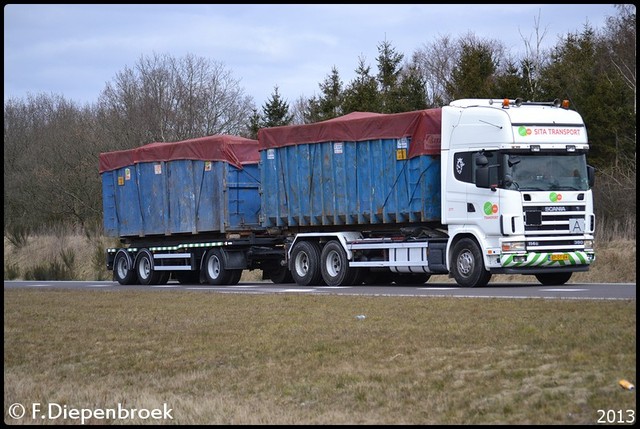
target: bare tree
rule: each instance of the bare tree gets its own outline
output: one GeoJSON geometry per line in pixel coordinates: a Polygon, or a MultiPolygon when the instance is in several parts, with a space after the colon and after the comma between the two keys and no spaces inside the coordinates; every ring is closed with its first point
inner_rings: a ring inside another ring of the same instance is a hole
{"type": "Polygon", "coordinates": [[[612,17],[608,17],[604,34],[604,42],[607,47],[611,62],[615,70],[633,93],[633,107],[634,115],[636,112],[636,6],[632,4],[617,4],[618,16],[612,17]]]}
{"type": "Polygon", "coordinates": [[[539,79],[541,71],[547,63],[550,56],[547,50],[542,49],[542,42],[547,33],[547,28],[541,31],[540,24],[540,10],[536,19],[534,16],[534,31],[535,39],[532,41],[533,34],[527,38],[520,33],[522,39],[525,47],[525,56],[521,62],[526,94],[523,94],[528,98],[535,101],[539,96],[539,79]]]}
{"type": "Polygon", "coordinates": [[[27,101],[11,101],[5,104],[4,176],[5,180],[5,224],[19,224],[33,227],[56,223],[84,225],[100,217],[101,210],[100,182],[96,179],[98,151],[93,134],[95,128],[95,114],[90,107],[81,108],[61,96],[40,94],[28,97],[27,101]]]}
{"type": "Polygon", "coordinates": [[[177,59],[167,55],[154,54],[150,57],[141,57],[133,70],[127,67],[116,75],[112,83],[108,83],[99,98],[99,106],[105,133],[113,142],[111,150],[129,148],[156,141],[175,141],[215,134],[247,134],[251,115],[255,108],[252,97],[244,95],[244,91],[222,63],[190,55],[177,59]]]}
{"type": "Polygon", "coordinates": [[[453,100],[447,89],[453,69],[460,54],[460,47],[458,43],[454,42],[449,35],[438,37],[432,44],[424,44],[422,48],[415,51],[413,55],[414,63],[418,64],[420,69],[424,74],[427,96],[427,104],[435,106],[442,105],[453,100]]]}
{"type": "Polygon", "coordinates": [[[311,99],[307,99],[303,96],[299,96],[294,102],[290,110],[293,116],[292,125],[299,125],[307,123],[306,118],[308,117],[310,109],[310,103],[311,99]]]}

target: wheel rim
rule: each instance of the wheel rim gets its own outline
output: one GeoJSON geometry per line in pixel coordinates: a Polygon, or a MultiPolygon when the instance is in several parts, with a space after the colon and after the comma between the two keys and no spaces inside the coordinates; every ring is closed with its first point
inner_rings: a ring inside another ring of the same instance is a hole
{"type": "Polygon", "coordinates": [[[305,252],[301,252],[296,256],[295,263],[295,268],[297,273],[302,277],[303,277],[308,273],[309,269],[309,257],[305,252]]]}
{"type": "Polygon", "coordinates": [[[116,267],[117,274],[120,279],[124,279],[127,275],[129,270],[127,261],[124,257],[120,257],[117,262],[116,267]]]}
{"type": "Polygon", "coordinates": [[[145,279],[149,278],[151,270],[151,268],[149,260],[145,257],[140,261],[140,262],[138,271],[141,278],[145,279]]]}
{"type": "Polygon", "coordinates": [[[473,255],[468,251],[464,251],[466,252],[461,253],[458,259],[458,263],[457,264],[460,275],[467,276],[472,272],[474,264],[473,255]]]}
{"type": "Polygon", "coordinates": [[[209,259],[208,264],[208,271],[211,278],[216,279],[220,276],[221,269],[221,265],[220,261],[217,256],[214,256],[209,259]]]}
{"type": "Polygon", "coordinates": [[[341,270],[341,261],[340,256],[337,251],[331,250],[327,255],[325,266],[327,273],[332,277],[337,277],[341,270]]]}

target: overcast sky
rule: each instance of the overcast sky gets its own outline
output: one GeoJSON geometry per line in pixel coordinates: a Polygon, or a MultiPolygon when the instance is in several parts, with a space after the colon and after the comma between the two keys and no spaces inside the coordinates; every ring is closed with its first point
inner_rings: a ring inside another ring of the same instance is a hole
{"type": "Polygon", "coordinates": [[[549,48],[569,32],[581,32],[587,23],[596,29],[603,29],[607,16],[616,16],[614,4],[498,4],[476,5],[452,4],[343,5],[335,4],[291,5],[273,4],[231,4],[151,5],[95,4],[77,5],[9,4],[4,6],[4,100],[42,93],[61,95],[80,104],[95,103],[106,84],[127,67],[134,68],[140,57],[163,53],[178,59],[188,54],[222,63],[259,108],[268,100],[277,84],[281,96],[291,105],[301,96],[310,97],[320,93],[318,84],[325,80],[335,65],[345,86],[354,78],[359,56],[363,57],[373,73],[377,73],[377,45],[385,40],[408,60],[415,51],[447,34],[455,39],[471,32],[481,39],[495,39],[503,42],[507,49],[516,54],[524,49],[523,37],[535,41],[536,20],[541,31],[546,31],[545,44],[549,48]]]}

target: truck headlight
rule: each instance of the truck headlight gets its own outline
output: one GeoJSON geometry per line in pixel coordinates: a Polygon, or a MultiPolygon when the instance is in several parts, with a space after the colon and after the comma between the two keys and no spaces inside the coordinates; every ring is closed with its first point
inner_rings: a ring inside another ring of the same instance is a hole
{"type": "Polygon", "coordinates": [[[514,241],[512,242],[503,242],[501,246],[502,252],[510,252],[521,251],[525,251],[525,243],[522,241],[514,241]]]}

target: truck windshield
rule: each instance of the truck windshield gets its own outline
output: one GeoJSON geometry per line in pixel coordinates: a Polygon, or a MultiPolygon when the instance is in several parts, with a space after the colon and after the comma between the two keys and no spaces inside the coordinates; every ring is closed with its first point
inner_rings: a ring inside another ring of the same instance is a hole
{"type": "Polygon", "coordinates": [[[532,191],[567,190],[585,191],[589,189],[588,184],[586,155],[582,153],[558,154],[532,154],[503,154],[502,164],[504,177],[503,184],[506,189],[528,190],[532,191]]]}

